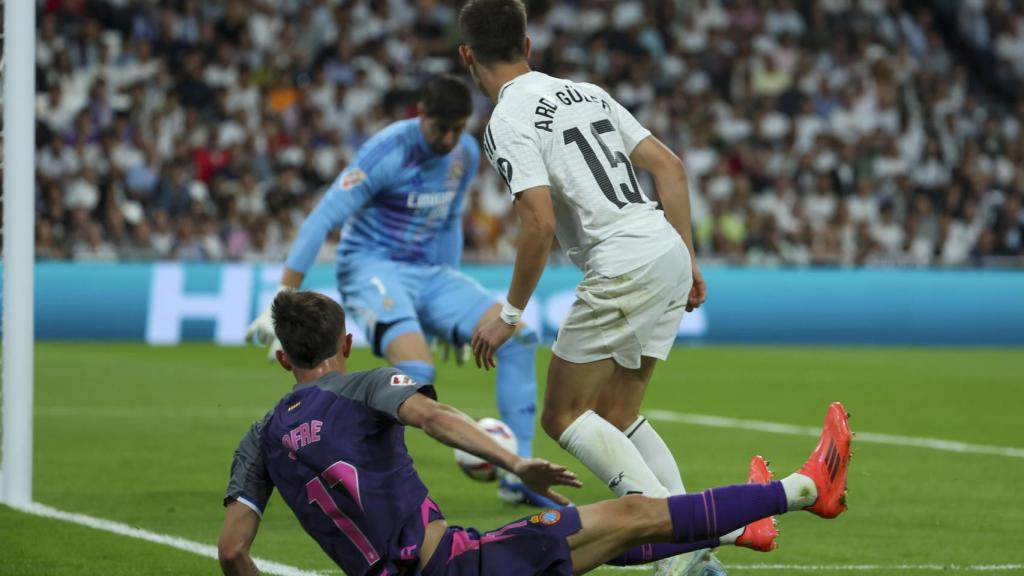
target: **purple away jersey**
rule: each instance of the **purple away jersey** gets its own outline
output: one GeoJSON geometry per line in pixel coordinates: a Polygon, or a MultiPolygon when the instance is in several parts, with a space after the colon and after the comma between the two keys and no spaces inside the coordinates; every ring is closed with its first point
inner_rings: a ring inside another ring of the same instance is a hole
{"type": "Polygon", "coordinates": [[[401,404],[415,393],[434,394],[431,386],[422,386],[391,367],[343,375],[333,373],[311,383],[297,385],[259,422],[253,425],[236,450],[225,501],[238,500],[261,515],[275,486],[305,529],[348,576],[398,574],[402,568],[416,565],[426,522],[441,515],[427,496],[427,489],[416,472],[404,442],[404,427],[396,415],[401,404]]]}

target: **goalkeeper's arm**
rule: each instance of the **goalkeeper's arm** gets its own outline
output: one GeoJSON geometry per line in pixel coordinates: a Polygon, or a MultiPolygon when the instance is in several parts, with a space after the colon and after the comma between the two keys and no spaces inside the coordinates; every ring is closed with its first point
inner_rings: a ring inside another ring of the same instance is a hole
{"type": "MultiPolygon", "coordinates": [[[[343,172],[308,216],[299,231],[287,258],[278,291],[299,289],[308,270],[312,265],[328,233],[343,223],[369,200],[371,193],[369,183],[363,180],[347,189],[343,187],[345,172],[343,172]]],[[[272,362],[280,345],[275,335],[269,304],[249,326],[246,333],[246,339],[269,347],[267,359],[272,362]]]]}

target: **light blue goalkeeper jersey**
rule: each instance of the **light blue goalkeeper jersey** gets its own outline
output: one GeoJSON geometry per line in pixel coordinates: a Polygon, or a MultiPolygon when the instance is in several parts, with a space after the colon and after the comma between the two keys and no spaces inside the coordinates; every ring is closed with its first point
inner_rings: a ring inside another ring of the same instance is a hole
{"type": "Polygon", "coordinates": [[[438,155],[431,151],[422,135],[419,117],[393,123],[372,137],[360,148],[352,162],[342,171],[301,227],[286,262],[288,267],[305,274],[312,264],[329,231],[344,224],[338,251],[339,264],[356,259],[388,260],[416,264],[457,266],[461,257],[462,243],[461,219],[466,191],[477,171],[480,157],[479,146],[471,135],[463,134],[454,149],[446,155],[438,155]]]}

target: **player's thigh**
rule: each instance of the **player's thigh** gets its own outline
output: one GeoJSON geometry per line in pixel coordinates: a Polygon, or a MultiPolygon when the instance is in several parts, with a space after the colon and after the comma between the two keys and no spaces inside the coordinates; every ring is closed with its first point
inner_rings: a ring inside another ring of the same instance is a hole
{"type": "Polygon", "coordinates": [[[541,420],[542,427],[550,437],[557,439],[568,426],[587,410],[598,410],[598,404],[604,388],[610,384],[616,371],[616,366],[613,360],[609,358],[581,363],[574,363],[553,355],[549,365],[547,383],[541,420]]]}
{"type": "Polygon", "coordinates": [[[616,370],[609,385],[602,387],[595,411],[621,430],[625,430],[635,421],[657,362],[655,358],[644,356],[641,360],[641,368],[629,369],[616,365],[616,370]]]}
{"type": "Polygon", "coordinates": [[[610,359],[622,365],[636,367],[640,366],[641,343],[634,331],[622,309],[625,290],[616,284],[616,280],[589,273],[577,287],[576,298],[562,322],[552,348],[553,355],[571,364],[587,364],[610,359]]]}
{"type": "Polygon", "coordinates": [[[422,340],[422,329],[418,320],[412,296],[418,286],[419,280],[413,275],[401,270],[394,263],[382,262],[369,264],[348,266],[338,274],[338,285],[343,305],[363,331],[377,356],[385,356],[393,340],[405,334],[419,334],[422,340]]]}
{"type": "Polygon", "coordinates": [[[385,350],[385,356],[390,364],[395,365],[401,362],[416,361],[432,364],[433,358],[424,334],[419,330],[400,333],[388,339],[388,343],[385,350]]]}
{"type": "Polygon", "coordinates": [[[692,284],[692,277],[688,253],[683,246],[677,246],[644,268],[635,272],[636,281],[645,288],[640,292],[648,294],[646,298],[629,295],[623,298],[631,304],[623,307],[623,315],[633,335],[640,344],[640,366],[629,366],[619,365],[612,384],[604,388],[598,412],[623,431],[635,421],[658,360],[666,360],[674,344],[685,308],[687,296],[692,284]]]}
{"type": "Polygon", "coordinates": [[[530,576],[534,575],[559,576],[569,576],[574,574],[568,538],[581,529],[579,514],[573,507],[560,510],[548,510],[528,516],[497,529],[482,534],[472,529],[450,528],[422,572],[426,576],[530,576]]]}
{"type": "Polygon", "coordinates": [[[630,548],[643,544],[670,539],[672,532],[671,522],[664,500],[654,499],[638,495],[629,495],[613,500],[606,500],[578,508],[581,529],[568,537],[574,571],[578,574],[597,568],[630,548]]]}
{"type": "Polygon", "coordinates": [[[500,307],[493,296],[475,280],[456,270],[448,267],[438,269],[425,282],[415,301],[416,310],[424,329],[430,334],[456,344],[468,343],[476,326],[489,314],[496,315],[500,307]]]}
{"type": "Polygon", "coordinates": [[[586,275],[577,290],[577,297],[559,333],[553,352],[564,359],[579,362],[609,357],[625,370],[646,372],[641,359],[645,356],[664,359],[672,345],[692,279],[689,255],[681,241],[652,261],[617,277],[604,277],[592,272],[586,275]]]}
{"type": "Polygon", "coordinates": [[[506,525],[500,529],[483,534],[481,550],[482,575],[511,576],[527,575],[568,576],[574,574],[568,538],[581,529],[579,514],[573,507],[556,510],[545,510],[506,525]]]}
{"type": "Polygon", "coordinates": [[[655,261],[647,276],[646,281],[667,296],[646,309],[637,310],[633,322],[647,326],[641,342],[643,356],[666,360],[674,344],[685,310],[687,298],[693,282],[692,267],[689,254],[684,245],[680,244],[669,251],[655,261]]]}

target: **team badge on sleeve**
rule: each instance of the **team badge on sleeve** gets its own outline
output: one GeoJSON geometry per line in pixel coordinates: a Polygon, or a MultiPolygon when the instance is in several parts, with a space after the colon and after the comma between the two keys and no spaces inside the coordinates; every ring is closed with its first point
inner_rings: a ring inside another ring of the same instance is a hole
{"type": "Polygon", "coordinates": [[[343,172],[341,176],[340,187],[343,190],[349,190],[365,181],[367,177],[366,173],[358,167],[354,167],[343,172]]]}
{"type": "Polygon", "coordinates": [[[536,524],[540,524],[549,526],[558,523],[561,518],[560,512],[556,510],[549,510],[540,514],[534,515],[530,518],[530,522],[536,524]]]}
{"type": "Polygon", "coordinates": [[[464,172],[464,166],[463,161],[461,157],[457,157],[452,160],[449,172],[448,178],[452,180],[458,181],[463,176],[464,172]]]}
{"type": "Polygon", "coordinates": [[[391,386],[410,386],[414,385],[414,381],[408,376],[403,374],[394,374],[391,379],[391,386]]]}

